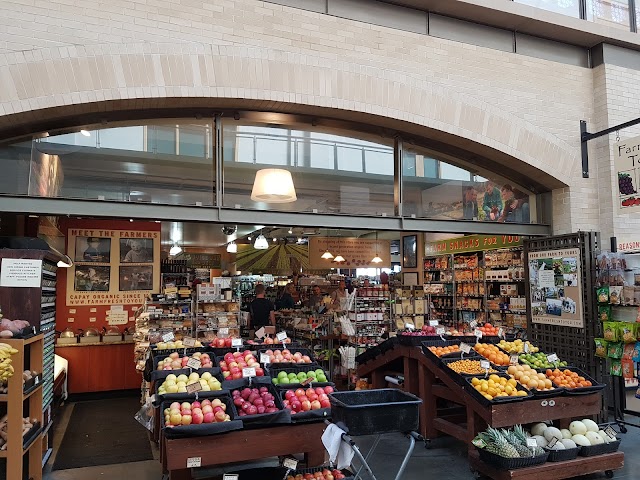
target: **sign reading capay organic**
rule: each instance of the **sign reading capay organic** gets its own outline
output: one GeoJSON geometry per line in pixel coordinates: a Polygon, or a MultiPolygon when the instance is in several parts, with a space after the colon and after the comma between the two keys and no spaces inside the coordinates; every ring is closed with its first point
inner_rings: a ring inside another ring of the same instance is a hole
{"type": "Polygon", "coordinates": [[[638,188],[640,184],[640,136],[624,140],[622,140],[614,144],[614,164],[617,176],[618,187],[615,200],[621,213],[629,213],[640,212],[640,197],[638,188]]]}
{"type": "Polygon", "coordinates": [[[370,267],[383,268],[389,268],[391,264],[390,251],[390,242],[387,240],[381,240],[346,237],[311,237],[309,243],[309,261],[311,269],[325,269],[341,267],[342,268],[366,268],[370,267]],[[324,259],[320,257],[328,250],[334,256],[341,255],[346,260],[338,265],[331,259],[324,259]],[[383,261],[377,264],[370,262],[377,254],[383,261]]]}
{"type": "Polygon", "coordinates": [[[515,235],[475,235],[471,236],[467,236],[451,239],[426,243],[425,248],[425,255],[437,255],[457,253],[515,247],[522,245],[522,237],[515,235]]]}

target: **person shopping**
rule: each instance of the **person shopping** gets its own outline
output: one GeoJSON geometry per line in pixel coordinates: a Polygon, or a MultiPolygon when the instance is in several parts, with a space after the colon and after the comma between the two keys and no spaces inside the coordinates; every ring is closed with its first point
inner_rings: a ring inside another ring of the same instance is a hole
{"type": "Polygon", "coordinates": [[[275,326],[275,308],[271,301],[265,298],[265,287],[262,283],[255,286],[255,298],[251,303],[249,308],[250,312],[250,316],[248,328],[256,330],[264,326],[275,326]]]}
{"type": "Polygon", "coordinates": [[[334,310],[341,310],[341,300],[346,299],[347,294],[346,291],[346,284],[344,280],[340,280],[338,288],[331,293],[331,308],[334,310]]]}

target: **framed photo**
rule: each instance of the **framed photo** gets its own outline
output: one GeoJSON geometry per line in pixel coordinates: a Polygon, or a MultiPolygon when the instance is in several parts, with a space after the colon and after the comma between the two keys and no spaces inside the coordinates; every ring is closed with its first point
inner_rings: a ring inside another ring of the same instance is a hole
{"type": "Polygon", "coordinates": [[[81,262],[110,263],[111,253],[111,239],[109,238],[77,236],[75,243],[75,249],[74,262],[81,262]]]}
{"type": "Polygon", "coordinates": [[[109,291],[110,281],[110,266],[86,265],[75,264],[75,268],[74,291],[109,291]]]}
{"type": "Polygon", "coordinates": [[[128,291],[153,290],[153,266],[139,265],[134,265],[130,266],[119,266],[119,291],[128,291]]]}
{"type": "Polygon", "coordinates": [[[145,238],[126,239],[120,238],[120,263],[153,263],[154,251],[153,239],[145,238]]]}
{"type": "Polygon", "coordinates": [[[403,268],[417,268],[417,235],[411,235],[409,236],[405,236],[402,238],[403,248],[403,268]]]}
{"type": "Polygon", "coordinates": [[[403,275],[403,285],[406,286],[418,286],[418,272],[404,272],[403,275]]]}

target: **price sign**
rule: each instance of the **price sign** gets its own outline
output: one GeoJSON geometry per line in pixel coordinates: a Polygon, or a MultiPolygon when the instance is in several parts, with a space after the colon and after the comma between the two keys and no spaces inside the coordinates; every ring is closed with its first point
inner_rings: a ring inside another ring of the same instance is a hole
{"type": "Polygon", "coordinates": [[[613,440],[614,440],[618,437],[616,437],[617,432],[609,425],[604,430],[605,433],[613,440]]]}
{"type": "Polygon", "coordinates": [[[470,328],[475,328],[477,326],[477,322],[476,320],[472,320],[469,324],[470,328]]]}
{"type": "Polygon", "coordinates": [[[311,384],[314,379],[313,377],[310,377],[300,383],[301,386],[306,386],[311,384]]]}
{"type": "Polygon", "coordinates": [[[187,362],[187,367],[194,369],[198,369],[201,368],[201,362],[199,359],[192,357],[190,357],[187,362]]]}
{"type": "Polygon", "coordinates": [[[187,457],[186,467],[189,468],[194,468],[201,467],[201,457],[189,457],[188,459],[187,457]]]}
{"type": "Polygon", "coordinates": [[[436,334],[439,335],[444,335],[445,331],[446,331],[445,327],[441,326],[437,327],[436,328],[436,334]]]}
{"type": "Polygon", "coordinates": [[[223,328],[219,328],[218,331],[219,335],[223,335],[227,336],[229,333],[229,328],[225,327],[221,327],[223,328]]]}
{"type": "Polygon", "coordinates": [[[407,322],[405,324],[405,329],[411,330],[415,330],[415,327],[413,323],[407,322]]]}
{"type": "Polygon", "coordinates": [[[242,374],[244,378],[253,377],[257,376],[256,375],[256,369],[253,367],[246,367],[242,369],[242,374]]]}
{"type": "Polygon", "coordinates": [[[552,437],[552,438],[548,443],[547,448],[552,449],[558,441],[556,437],[552,437]]]}
{"type": "Polygon", "coordinates": [[[437,327],[435,326],[439,325],[439,321],[437,320],[430,320],[429,322],[429,326],[437,327]]]}
{"type": "Polygon", "coordinates": [[[200,382],[196,380],[196,382],[186,385],[186,389],[189,394],[197,392],[202,390],[202,386],[200,382]]]}
{"type": "Polygon", "coordinates": [[[283,342],[284,340],[288,338],[287,333],[284,331],[277,333],[276,337],[279,342],[283,342]]]}
{"type": "Polygon", "coordinates": [[[175,338],[174,334],[173,332],[169,332],[165,334],[162,337],[163,342],[170,342],[174,340],[175,338]]]}
{"type": "Polygon", "coordinates": [[[296,459],[287,457],[283,461],[283,467],[288,468],[286,469],[294,470],[297,468],[298,462],[296,459]]]}
{"type": "Polygon", "coordinates": [[[473,444],[479,448],[483,448],[486,447],[486,442],[481,438],[474,438],[476,439],[472,440],[472,444],[473,444]]]}
{"type": "Polygon", "coordinates": [[[481,360],[480,363],[480,367],[486,370],[490,369],[490,362],[487,360],[481,360]]]}
{"type": "Polygon", "coordinates": [[[38,385],[40,381],[40,380],[39,376],[36,376],[35,379],[34,383],[36,384],[34,385],[38,385]]]}
{"type": "Polygon", "coordinates": [[[530,351],[530,347],[528,342],[525,342],[524,345],[524,353],[529,353],[530,351]]]}
{"type": "Polygon", "coordinates": [[[537,443],[535,439],[531,438],[527,438],[526,441],[527,447],[533,448],[537,447],[537,443]]]}
{"type": "Polygon", "coordinates": [[[474,331],[474,335],[479,339],[482,338],[483,334],[481,330],[476,328],[474,331]]]}
{"type": "Polygon", "coordinates": [[[552,354],[547,355],[547,358],[548,362],[553,363],[560,361],[559,360],[558,355],[554,353],[552,354]]]}
{"type": "Polygon", "coordinates": [[[238,338],[234,338],[233,340],[232,338],[232,347],[242,347],[243,343],[242,344],[242,339],[238,338]]]}
{"type": "Polygon", "coordinates": [[[255,334],[256,338],[261,339],[265,337],[265,331],[264,327],[262,327],[256,331],[255,334]]]}
{"type": "Polygon", "coordinates": [[[186,347],[195,347],[196,341],[194,338],[189,337],[185,337],[183,340],[183,345],[186,347]]]}
{"type": "Polygon", "coordinates": [[[239,480],[239,474],[224,474],[223,476],[223,480],[239,480]]]}
{"type": "Polygon", "coordinates": [[[505,334],[504,336],[504,331],[502,327],[501,326],[498,330],[498,336],[502,338],[504,338],[505,334]]]}
{"type": "Polygon", "coordinates": [[[270,364],[270,359],[269,355],[265,353],[261,353],[260,355],[260,359],[259,363],[264,364],[262,365],[270,364]]]}
{"type": "Polygon", "coordinates": [[[465,353],[466,354],[470,353],[471,349],[471,345],[461,342],[460,347],[461,352],[465,353]]]}
{"type": "Polygon", "coordinates": [[[517,355],[511,355],[509,360],[511,365],[517,365],[519,362],[519,356],[517,355]]]}

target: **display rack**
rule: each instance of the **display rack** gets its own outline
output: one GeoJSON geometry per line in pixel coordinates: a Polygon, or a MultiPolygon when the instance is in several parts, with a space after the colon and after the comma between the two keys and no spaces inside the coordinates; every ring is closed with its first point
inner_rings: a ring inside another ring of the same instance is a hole
{"type": "Polygon", "coordinates": [[[6,403],[7,427],[7,437],[6,450],[0,450],[0,458],[6,458],[6,479],[22,479],[26,472],[28,478],[35,480],[42,480],[43,454],[47,452],[43,445],[43,438],[47,432],[50,424],[43,427],[44,423],[43,404],[43,393],[44,383],[41,379],[41,375],[36,376],[33,384],[23,384],[22,372],[27,369],[31,371],[43,372],[43,352],[44,334],[39,334],[27,339],[2,339],[0,343],[6,343],[19,352],[11,356],[12,365],[15,371],[14,375],[8,380],[8,393],[0,396],[0,403],[6,403]],[[32,429],[23,436],[22,430],[24,417],[36,420],[32,429]],[[28,460],[23,461],[26,453],[28,460]]]}
{"type": "Polygon", "coordinates": [[[476,252],[472,253],[458,254],[453,256],[456,318],[458,325],[469,324],[474,321],[479,324],[485,322],[487,318],[486,309],[485,285],[483,257],[482,252],[476,252]]]}
{"type": "Polygon", "coordinates": [[[349,312],[349,318],[354,326],[356,331],[353,342],[358,349],[358,353],[363,350],[377,345],[385,333],[388,334],[391,330],[391,320],[389,304],[390,297],[389,296],[390,292],[381,288],[370,287],[366,288],[357,289],[352,309],[349,312]]]}
{"type": "Polygon", "coordinates": [[[453,263],[453,259],[452,255],[442,255],[434,257],[426,258],[424,264],[424,292],[428,297],[429,307],[429,320],[438,320],[442,325],[455,326],[455,316],[456,299],[454,286],[453,263]]]}
{"type": "Polygon", "coordinates": [[[392,326],[399,330],[404,329],[407,323],[412,324],[415,329],[421,329],[431,317],[431,310],[429,306],[432,302],[429,296],[425,294],[424,290],[422,286],[404,286],[401,288],[397,288],[393,291],[391,307],[392,321],[392,326]]]}
{"type": "Polygon", "coordinates": [[[511,249],[501,249],[484,252],[484,257],[487,306],[487,312],[488,318],[491,323],[512,328],[527,328],[526,309],[524,253],[522,248],[513,248],[511,249]]]}
{"type": "Polygon", "coordinates": [[[220,336],[220,329],[224,329],[222,336],[227,336],[239,338],[241,325],[240,318],[240,298],[234,298],[230,300],[202,300],[196,296],[194,315],[195,313],[195,328],[194,337],[203,341],[210,341],[215,336],[220,336]]]}

